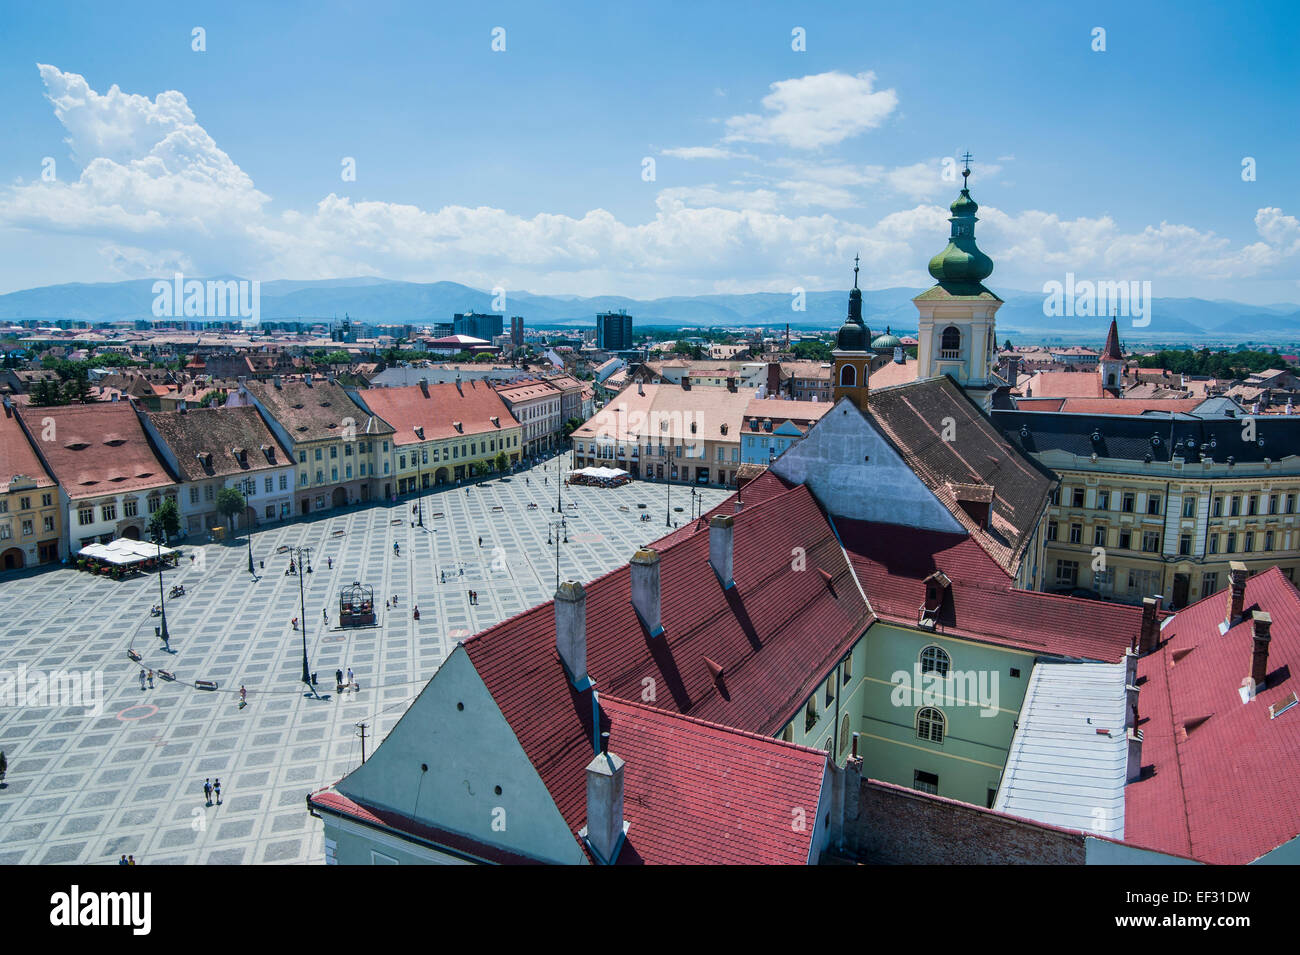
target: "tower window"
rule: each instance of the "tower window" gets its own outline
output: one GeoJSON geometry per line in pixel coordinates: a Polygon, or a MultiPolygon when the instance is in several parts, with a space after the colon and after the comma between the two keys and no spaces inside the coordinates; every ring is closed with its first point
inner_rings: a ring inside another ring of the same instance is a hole
{"type": "Polygon", "coordinates": [[[856,366],[847,364],[841,367],[840,382],[841,387],[856,387],[856,366]]]}
{"type": "Polygon", "coordinates": [[[958,358],[960,354],[961,342],[961,334],[958,328],[950,325],[943,331],[941,339],[941,358],[948,359],[958,358]]]}

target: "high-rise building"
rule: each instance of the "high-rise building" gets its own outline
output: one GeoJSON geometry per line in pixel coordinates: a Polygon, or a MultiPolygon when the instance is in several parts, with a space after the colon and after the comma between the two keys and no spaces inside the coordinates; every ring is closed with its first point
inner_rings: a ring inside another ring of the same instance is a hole
{"type": "Polygon", "coordinates": [[[512,316],[510,320],[510,344],[516,348],[523,346],[524,336],[524,321],[522,316],[512,316]]]}
{"type": "Polygon", "coordinates": [[[633,348],[633,318],[621,309],[619,312],[598,313],[596,320],[596,342],[597,348],[608,351],[618,351],[633,348]]]}
{"type": "Polygon", "coordinates": [[[452,334],[459,335],[464,335],[490,341],[503,333],[504,316],[500,314],[471,313],[454,313],[452,334]]]}

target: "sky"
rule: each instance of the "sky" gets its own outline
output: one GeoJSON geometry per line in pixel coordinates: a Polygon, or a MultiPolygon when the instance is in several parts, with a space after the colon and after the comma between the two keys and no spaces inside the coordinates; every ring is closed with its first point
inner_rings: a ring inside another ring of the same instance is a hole
{"type": "Polygon", "coordinates": [[[848,288],[855,254],[862,255],[862,287],[928,286],[927,260],[946,245],[948,206],[961,187],[954,157],[970,151],[979,245],[996,262],[990,288],[1033,291],[1065,278],[1151,282],[1154,296],[1300,303],[1300,59],[1292,55],[1300,31],[1284,3],[904,4],[863,3],[401,4],[363,3],[267,4],[9,4],[0,31],[0,293],[56,283],[231,274],[264,281],[364,276],[568,295],[622,294],[635,297],[848,288]]]}

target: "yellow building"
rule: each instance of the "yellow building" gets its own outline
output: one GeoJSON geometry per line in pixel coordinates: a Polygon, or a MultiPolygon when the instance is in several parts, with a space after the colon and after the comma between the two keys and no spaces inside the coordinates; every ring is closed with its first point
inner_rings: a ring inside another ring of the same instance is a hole
{"type": "MultiPolygon", "coordinates": [[[[1045,519],[1045,554],[1037,575],[1037,586],[1046,590],[1083,589],[1120,602],[1139,603],[1144,596],[1159,596],[1167,607],[1178,608],[1227,586],[1229,561],[1243,561],[1253,574],[1277,565],[1294,581],[1300,554],[1300,418],[1284,416],[1241,417],[1228,402],[1205,406],[1205,414],[1088,414],[1011,410],[994,411],[992,416],[1008,440],[1057,473],[1061,481],[1045,519]]],[[[1110,399],[1119,408],[1125,400],[1110,399]]]]}
{"type": "Polygon", "coordinates": [[[0,488],[0,570],[9,570],[58,561],[62,556],[59,543],[62,536],[61,507],[56,483],[42,465],[18,422],[11,404],[6,399],[0,421],[0,479],[5,482],[0,488]]]}

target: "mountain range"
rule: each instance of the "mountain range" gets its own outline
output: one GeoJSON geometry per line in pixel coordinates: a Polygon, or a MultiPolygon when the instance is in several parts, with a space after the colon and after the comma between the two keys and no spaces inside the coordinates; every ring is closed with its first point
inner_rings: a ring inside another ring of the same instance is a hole
{"type": "MultiPolygon", "coordinates": [[[[507,293],[505,313],[523,316],[529,328],[593,327],[596,312],[624,310],[633,315],[636,327],[724,327],[757,326],[828,330],[838,327],[847,311],[847,290],[806,292],[803,311],[792,308],[792,294],[762,293],[677,296],[646,300],[611,295],[591,297],[507,293]]],[[[416,283],[367,278],[310,281],[276,280],[260,285],[261,320],[342,320],[345,315],[359,322],[424,324],[450,320],[453,312],[495,312],[493,293],[452,282],[416,283]]],[[[1121,318],[1121,339],[1127,343],[1144,342],[1197,345],[1300,342],[1300,307],[1293,303],[1263,306],[1194,298],[1154,298],[1148,327],[1138,328],[1121,318]]],[[[154,278],[109,283],[73,283],[22,290],[0,295],[0,320],[72,320],[93,323],[152,318],[154,278]]],[[[997,318],[998,336],[1045,341],[1096,341],[1105,337],[1109,317],[1051,317],[1045,314],[1043,294],[1007,290],[997,318]]],[[[889,328],[900,334],[916,330],[916,310],[911,300],[921,289],[897,287],[864,292],[864,318],[874,334],[889,328]]]]}

